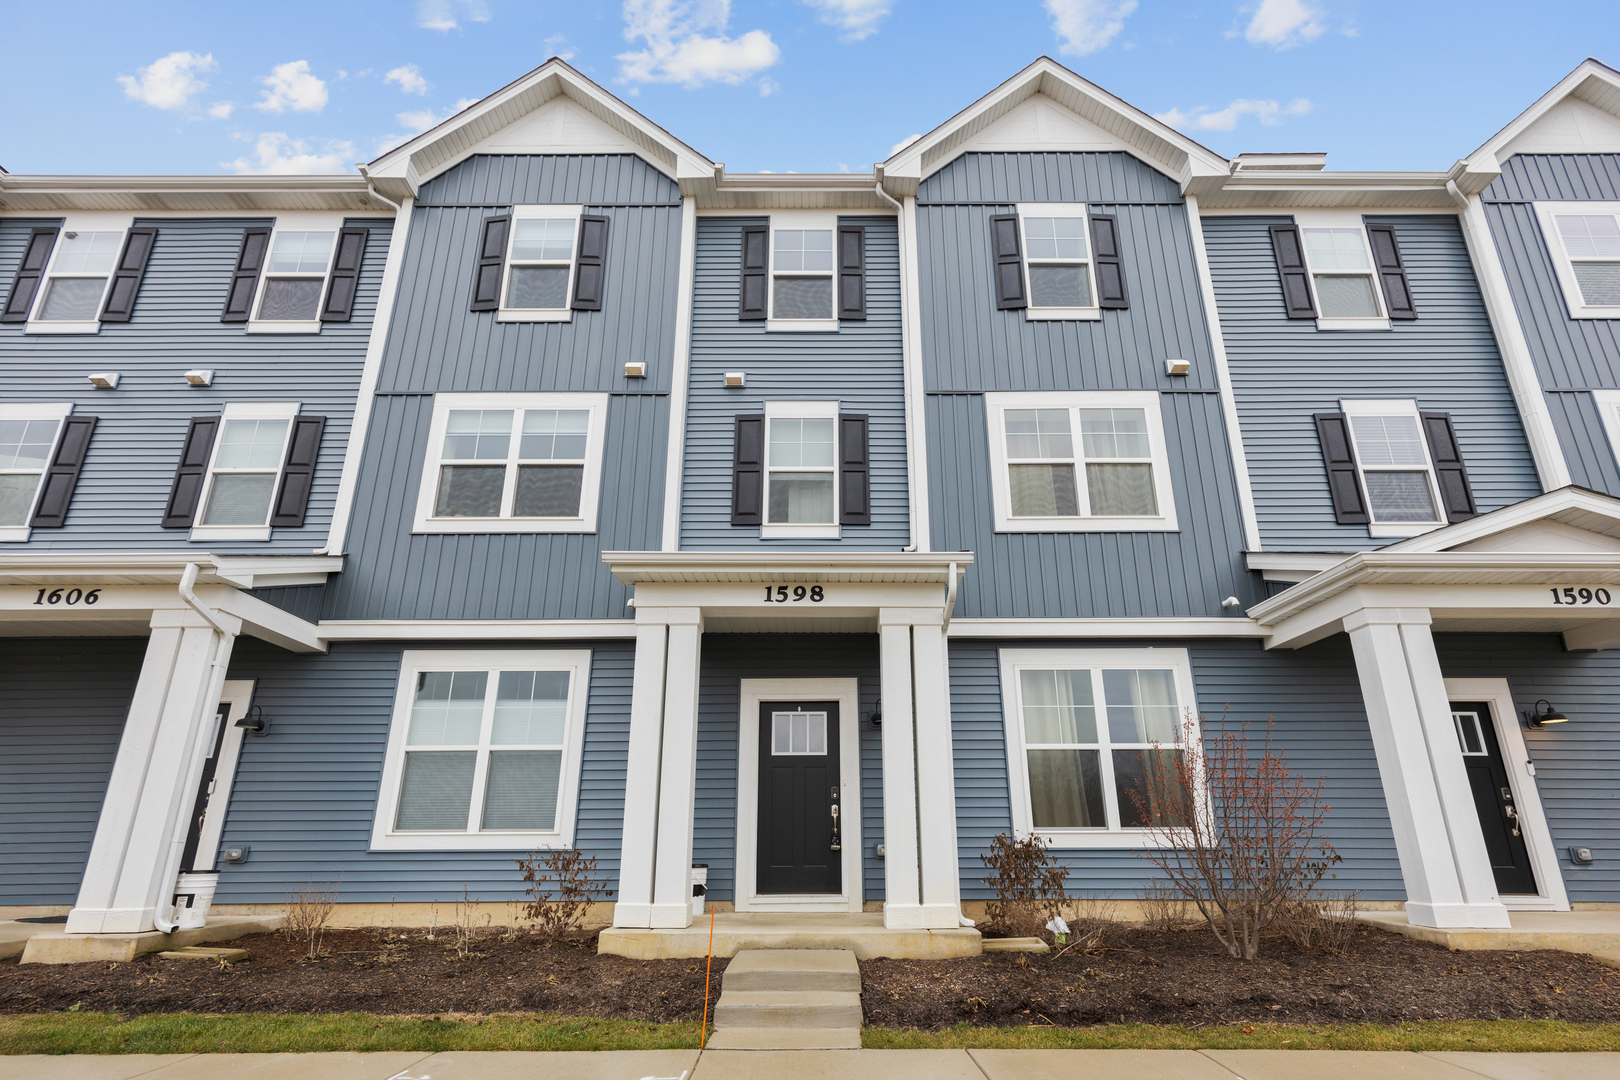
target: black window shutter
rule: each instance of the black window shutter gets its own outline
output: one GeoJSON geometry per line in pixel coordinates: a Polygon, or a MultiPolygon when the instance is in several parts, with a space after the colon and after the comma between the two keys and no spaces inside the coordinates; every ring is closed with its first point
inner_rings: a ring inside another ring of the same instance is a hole
{"type": "Polygon", "coordinates": [[[339,232],[337,252],[333,264],[324,305],[320,315],[320,322],[349,322],[351,317],[357,290],[358,280],[369,236],[369,230],[364,228],[344,228],[339,232]]]}
{"type": "Polygon", "coordinates": [[[115,268],[107,298],[100,316],[100,322],[129,322],[158,229],[150,227],[138,227],[128,230],[125,244],[115,268]]]}
{"type": "Polygon", "coordinates": [[[62,433],[50,465],[45,474],[39,499],[30,523],[33,528],[54,528],[63,526],[75,487],[87,453],[88,446],[98,418],[91,416],[70,416],[64,421],[62,433]]]}
{"type": "Polygon", "coordinates": [[[769,230],[765,226],[742,229],[739,305],[739,320],[754,321],[767,319],[768,273],[768,244],[769,230]]]}
{"type": "Polygon", "coordinates": [[[0,323],[18,323],[26,321],[57,236],[59,228],[47,227],[32,230],[16,275],[8,293],[4,309],[0,314],[0,323]]]}
{"type": "Polygon", "coordinates": [[[765,417],[760,414],[736,416],[735,423],[732,504],[731,524],[735,526],[759,525],[763,524],[763,499],[764,477],[763,472],[765,417]]]}
{"type": "Polygon", "coordinates": [[[1017,214],[991,216],[991,221],[995,284],[998,309],[1022,309],[1027,307],[1017,214]]]}
{"type": "Polygon", "coordinates": [[[869,445],[869,417],[862,414],[839,414],[840,484],[840,525],[871,525],[869,445]]]}
{"type": "Polygon", "coordinates": [[[1457,522],[1477,516],[1477,510],[1450,416],[1443,412],[1422,412],[1421,418],[1436,472],[1436,476],[1448,522],[1457,522]]]}
{"type": "Polygon", "coordinates": [[[220,320],[226,323],[246,323],[249,319],[259,276],[264,264],[271,233],[271,228],[245,228],[239,255],[220,320]]]}
{"type": "Polygon", "coordinates": [[[212,446],[222,418],[217,415],[193,418],[190,423],[161,525],[164,528],[190,528],[197,511],[212,446]]]}
{"type": "Polygon", "coordinates": [[[1116,216],[1095,214],[1090,217],[1099,307],[1105,309],[1128,309],[1129,305],[1123,274],[1116,216]]]}
{"type": "Polygon", "coordinates": [[[1291,319],[1316,319],[1317,311],[1303,254],[1300,231],[1296,225],[1272,225],[1269,231],[1281,281],[1287,317],[1291,319]]]}
{"type": "Polygon", "coordinates": [[[500,290],[507,247],[507,239],[511,221],[510,215],[500,215],[483,219],[470,309],[475,312],[498,310],[500,301],[500,290]]]}
{"type": "Polygon", "coordinates": [[[1370,520],[1362,494],[1356,461],[1349,433],[1347,418],[1341,413],[1316,413],[1314,417],[1326,466],[1331,496],[1337,523],[1346,525],[1367,524],[1370,520]]]}
{"type": "Polygon", "coordinates": [[[294,528],[303,527],[326,418],[319,416],[300,416],[295,418],[282,473],[279,491],[271,513],[270,526],[278,528],[294,528]]]}
{"type": "Polygon", "coordinates": [[[1406,274],[1392,225],[1370,225],[1367,230],[1389,317],[1393,320],[1414,320],[1418,317],[1412,299],[1406,274]]]}
{"type": "Polygon", "coordinates": [[[580,239],[576,263],[574,295],[571,306],[573,310],[601,311],[605,280],[605,259],[609,219],[604,216],[584,215],[580,221],[580,239]]]}
{"type": "Polygon", "coordinates": [[[866,320],[864,281],[864,228],[857,226],[841,226],[838,231],[838,260],[839,306],[838,318],[842,320],[866,320]]]}

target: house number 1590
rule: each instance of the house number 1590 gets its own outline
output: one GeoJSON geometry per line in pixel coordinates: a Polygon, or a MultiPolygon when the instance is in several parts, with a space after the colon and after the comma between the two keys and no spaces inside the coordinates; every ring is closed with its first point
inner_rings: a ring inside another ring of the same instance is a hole
{"type": "Polygon", "coordinates": [[[1572,588],[1551,588],[1554,603],[1558,605],[1583,605],[1595,602],[1600,605],[1608,605],[1611,601],[1611,594],[1607,589],[1601,588],[1592,589],[1583,587],[1578,589],[1572,588]]]}
{"type": "Polygon", "coordinates": [[[777,603],[802,602],[807,599],[814,604],[824,601],[824,588],[818,585],[807,588],[801,585],[792,588],[791,593],[788,586],[780,585],[775,587],[765,586],[765,603],[777,603]]]}

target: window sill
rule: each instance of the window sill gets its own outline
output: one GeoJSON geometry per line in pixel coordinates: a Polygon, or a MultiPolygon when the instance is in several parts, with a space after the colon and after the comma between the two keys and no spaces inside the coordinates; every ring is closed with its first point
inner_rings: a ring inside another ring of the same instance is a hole
{"type": "Polygon", "coordinates": [[[271,539],[271,528],[267,526],[258,527],[250,526],[204,526],[191,527],[189,538],[192,541],[267,541],[271,539]]]}
{"type": "Polygon", "coordinates": [[[582,518],[574,519],[455,518],[451,519],[429,519],[415,521],[412,530],[413,534],[448,534],[595,533],[596,523],[582,518]]]}
{"type": "Polygon", "coordinates": [[[1126,532],[1179,532],[1176,519],[1159,517],[1113,518],[1053,518],[1031,519],[1000,519],[996,523],[994,532],[1000,533],[1126,532]]]}
{"type": "Polygon", "coordinates": [[[480,833],[452,832],[425,832],[389,833],[373,836],[370,849],[374,851],[527,851],[537,849],[565,849],[571,847],[571,839],[556,831],[544,832],[484,832],[480,833]]]}
{"type": "Polygon", "coordinates": [[[1571,318],[1578,319],[1620,319],[1620,306],[1578,306],[1570,305],[1570,312],[1571,318]]]}
{"type": "Polygon", "coordinates": [[[836,333],[839,329],[839,321],[835,319],[769,319],[766,323],[766,333],[836,333]]]}
{"type": "Polygon", "coordinates": [[[247,332],[251,334],[319,334],[322,325],[318,320],[304,321],[264,321],[250,320],[247,324],[247,332]]]}
{"type": "Polygon", "coordinates": [[[30,535],[30,526],[21,525],[19,526],[0,526],[0,543],[9,543],[28,542],[30,535]]]}
{"type": "Polygon", "coordinates": [[[1318,318],[1316,321],[1317,329],[1328,331],[1385,330],[1390,330],[1390,320],[1386,318],[1318,318]]]}
{"type": "Polygon", "coordinates": [[[1046,829],[1036,831],[1050,849],[1114,849],[1159,848],[1191,844],[1191,833],[1177,834],[1171,838],[1145,830],[1046,829]]]}
{"type": "Polygon", "coordinates": [[[1030,307],[1024,309],[1026,321],[1074,321],[1079,320],[1096,321],[1101,319],[1101,308],[1038,308],[1030,307]]]}
{"type": "Polygon", "coordinates": [[[840,526],[836,524],[828,525],[767,525],[761,525],[761,539],[840,539],[840,526]]]}
{"type": "Polygon", "coordinates": [[[496,322],[524,323],[545,322],[571,322],[572,309],[544,310],[503,310],[497,310],[496,322]]]}
{"type": "Polygon", "coordinates": [[[1386,538],[1391,539],[1408,538],[1428,533],[1445,527],[1444,523],[1419,524],[1403,523],[1390,523],[1378,524],[1368,525],[1369,536],[1375,538],[1386,538]]]}
{"type": "Polygon", "coordinates": [[[25,334],[97,334],[102,324],[97,320],[88,321],[59,321],[55,322],[31,321],[25,325],[25,334]]]}

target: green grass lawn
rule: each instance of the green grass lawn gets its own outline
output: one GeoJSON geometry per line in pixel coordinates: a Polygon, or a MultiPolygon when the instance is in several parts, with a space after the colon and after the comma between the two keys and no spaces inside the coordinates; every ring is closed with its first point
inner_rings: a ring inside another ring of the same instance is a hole
{"type": "MultiPolygon", "coordinates": [[[[60,1013],[0,1017],[0,1054],[68,1054],[365,1051],[694,1049],[699,1043],[698,1024],[663,1024],[548,1015],[432,1018],[384,1017],[359,1013],[312,1015],[240,1014],[154,1014],[126,1020],[107,1013],[60,1013]]],[[[1198,1028],[1133,1024],[1081,1028],[956,1026],[940,1032],[864,1028],[863,1046],[881,1049],[954,1048],[1057,1048],[1443,1050],[1552,1051],[1620,1050],[1620,1024],[1577,1024],[1554,1021],[1439,1021],[1392,1025],[1263,1025],[1198,1028]]]]}

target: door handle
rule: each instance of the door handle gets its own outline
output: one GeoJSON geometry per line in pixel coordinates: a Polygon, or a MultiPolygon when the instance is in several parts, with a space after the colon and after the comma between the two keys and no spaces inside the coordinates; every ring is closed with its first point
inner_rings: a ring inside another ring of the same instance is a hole
{"type": "Polygon", "coordinates": [[[839,824],[840,811],[838,801],[838,790],[836,786],[831,789],[832,793],[831,813],[832,821],[832,834],[830,850],[835,851],[841,851],[841,844],[839,824]]]}

